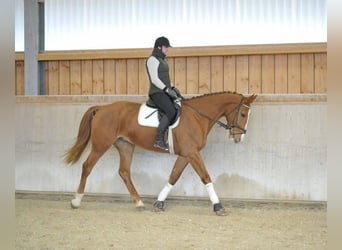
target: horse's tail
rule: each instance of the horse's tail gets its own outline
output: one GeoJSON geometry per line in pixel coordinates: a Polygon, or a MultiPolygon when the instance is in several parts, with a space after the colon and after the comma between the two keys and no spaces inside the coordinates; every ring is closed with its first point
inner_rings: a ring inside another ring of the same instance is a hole
{"type": "Polygon", "coordinates": [[[65,154],[64,161],[68,164],[73,164],[77,162],[81,156],[89,141],[91,134],[91,126],[94,115],[95,115],[99,108],[99,106],[92,106],[84,114],[80,123],[77,139],[75,143],[65,154]]]}

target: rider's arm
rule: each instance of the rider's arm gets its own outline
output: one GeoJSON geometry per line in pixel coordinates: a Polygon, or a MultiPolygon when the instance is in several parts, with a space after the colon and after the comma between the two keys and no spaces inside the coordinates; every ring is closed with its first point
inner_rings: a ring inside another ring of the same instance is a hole
{"type": "Polygon", "coordinates": [[[147,63],[147,69],[149,73],[151,80],[152,83],[157,87],[163,90],[166,86],[160,79],[158,75],[158,70],[159,64],[160,62],[154,57],[152,56],[148,58],[147,63]]]}

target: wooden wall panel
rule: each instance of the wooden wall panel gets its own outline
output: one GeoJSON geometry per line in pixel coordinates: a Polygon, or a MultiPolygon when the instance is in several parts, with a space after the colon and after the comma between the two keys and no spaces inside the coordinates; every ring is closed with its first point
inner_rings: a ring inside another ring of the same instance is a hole
{"type": "Polygon", "coordinates": [[[315,93],[326,93],[327,89],[327,84],[326,86],[327,78],[327,59],[326,55],[321,53],[317,53],[314,57],[315,63],[314,69],[315,73],[315,81],[314,79],[315,85],[315,93]]]}
{"type": "Polygon", "coordinates": [[[70,91],[71,95],[80,95],[82,94],[81,87],[81,75],[82,77],[81,70],[81,62],[80,60],[76,60],[74,61],[70,61],[70,78],[71,86],[70,91]]]}
{"type": "Polygon", "coordinates": [[[215,56],[211,57],[211,88],[210,92],[219,92],[223,91],[223,57],[221,56],[215,56]]]}
{"type": "Polygon", "coordinates": [[[224,56],[224,81],[224,90],[227,91],[236,91],[237,89],[236,83],[237,85],[236,76],[236,56],[224,56]]]}
{"type": "Polygon", "coordinates": [[[248,56],[244,55],[245,56],[237,56],[236,61],[236,90],[237,92],[245,94],[248,93],[249,73],[249,65],[248,56]]]}
{"type": "Polygon", "coordinates": [[[300,65],[301,65],[300,61],[301,59],[300,54],[290,54],[292,55],[288,55],[288,93],[300,93],[300,83],[301,79],[300,72],[301,74],[300,65]]]}
{"type": "Polygon", "coordinates": [[[259,55],[252,55],[250,56],[249,57],[249,93],[253,93],[258,94],[262,92],[261,90],[262,82],[262,71],[261,56],[259,55]]]}
{"type": "Polygon", "coordinates": [[[93,83],[92,79],[93,67],[92,60],[85,60],[81,62],[81,94],[84,95],[89,95],[93,94],[93,87],[92,83],[93,83]]]}
{"type": "Polygon", "coordinates": [[[287,93],[288,89],[288,85],[287,64],[288,63],[287,59],[287,55],[275,55],[275,74],[274,91],[275,93],[280,94],[287,93]]]}
{"type": "Polygon", "coordinates": [[[275,73],[274,71],[275,67],[274,55],[263,55],[262,58],[262,89],[261,87],[262,93],[266,93],[269,94],[274,93],[275,88],[274,83],[275,77],[274,79],[275,73]]]}
{"type": "Polygon", "coordinates": [[[59,95],[59,62],[57,61],[49,61],[47,64],[47,73],[49,74],[46,74],[46,94],[49,95],[59,95]]]}
{"type": "Polygon", "coordinates": [[[24,77],[24,61],[16,61],[15,66],[15,95],[23,95],[25,94],[24,77]]]}
{"type": "Polygon", "coordinates": [[[70,95],[71,90],[70,77],[70,61],[60,61],[59,64],[59,90],[58,94],[63,95],[70,95]]]}
{"type": "Polygon", "coordinates": [[[167,59],[169,66],[169,71],[170,77],[172,84],[174,84],[177,88],[181,89],[185,87],[180,85],[182,85],[181,83],[177,83],[175,80],[175,58],[167,58],[167,59]]]}
{"type": "Polygon", "coordinates": [[[92,71],[92,80],[93,90],[93,94],[97,95],[105,93],[104,92],[104,67],[103,60],[93,60],[92,71]]]}
{"type": "Polygon", "coordinates": [[[135,95],[139,94],[139,63],[138,59],[127,59],[127,94],[135,94],[135,95]]]}
{"type": "Polygon", "coordinates": [[[146,68],[146,59],[138,59],[139,75],[138,79],[139,83],[139,89],[138,94],[143,95],[148,95],[149,87],[149,80],[146,68]]]}
{"type": "Polygon", "coordinates": [[[199,68],[198,85],[198,93],[201,94],[208,93],[210,92],[211,80],[210,74],[211,70],[211,60],[209,56],[205,56],[207,57],[199,57],[198,68],[199,68]]]}
{"type": "Polygon", "coordinates": [[[104,66],[103,64],[104,69],[104,73],[103,77],[104,83],[104,94],[112,95],[115,94],[115,88],[116,74],[115,60],[113,59],[107,59],[105,60],[104,61],[104,66]]]}
{"type": "Polygon", "coordinates": [[[187,93],[186,71],[186,58],[184,57],[176,57],[174,61],[174,82],[175,86],[179,89],[181,93],[187,93]]]}
{"type": "Polygon", "coordinates": [[[301,93],[314,93],[314,55],[312,54],[302,54],[301,57],[301,93]]]}
{"type": "MultiPolygon", "coordinates": [[[[184,94],[200,94],[224,91],[237,91],[243,93],[275,93],[288,94],[297,93],[327,93],[327,54],[325,44],[290,44],[287,45],[222,46],[197,48],[174,48],[170,52],[167,59],[169,63],[171,82],[184,94]]],[[[143,49],[126,50],[87,51],[77,52],[41,52],[37,60],[45,62],[46,95],[128,95],[147,95],[149,83],[145,65],[146,59],[149,54],[143,49]]],[[[24,80],[24,55],[16,53],[16,95],[23,95],[25,91],[24,80]]]]}
{"type": "Polygon", "coordinates": [[[115,94],[123,94],[121,95],[127,94],[127,60],[125,59],[118,59],[116,62],[116,89],[115,94]]]}
{"type": "Polygon", "coordinates": [[[199,74],[199,64],[198,57],[188,57],[186,63],[186,77],[187,81],[186,86],[187,84],[186,93],[191,94],[198,94],[199,92],[198,86],[199,74]]]}

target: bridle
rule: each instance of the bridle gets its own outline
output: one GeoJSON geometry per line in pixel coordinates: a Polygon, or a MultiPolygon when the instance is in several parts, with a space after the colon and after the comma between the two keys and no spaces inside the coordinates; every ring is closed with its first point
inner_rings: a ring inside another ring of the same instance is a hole
{"type": "Polygon", "coordinates": [[[247,130],[246,129],[239,126],[238,123],[239,115],[241,107],[245,107],[249,109],[250,107],[247,105],[243,103],[243,96],[240,102],[231,112],[226,115],[227,116],[235,110],[236,110],[235,116],[233,120],[233,124],[231,125],[230,129],[232,128],[236,128],[240,130],[240,132],[236,133],[234,133],[230,132],[230,136],[231,134],[232,136],[246,134],[247,130]]]}
{"type": "MultiPolygon", "coordinates": [[[[232,136],[246,134],[247,130],[244,128],[243,128],[237,124],[240,111],[241,107],[245,107],[249,109],[250,107],[247,105],[243,103],[244,96],[243,98],[242,96],[241,100],[237,106],[226,115],[227,116],[229,116],[232,112],[236,111],[235,114],[235,116],[233,120],[233,124],[229,125],[228,123],[226,124],[220,121],[215,121],[215,123],[224,128],[227,130],[230,130],[230,133],[232,136]],[[231,129],[234,129],[232,128],[236,128],[241,131],[237,133],[231,133],[231,129]]],[[[195,108],[187,102],[185,98],[181,96],[180,97],[181,99],[184,104],[192,109],[202,116],[209,120],[209,121],[213,121],[213,119],[199,110],[195,108]]]]}

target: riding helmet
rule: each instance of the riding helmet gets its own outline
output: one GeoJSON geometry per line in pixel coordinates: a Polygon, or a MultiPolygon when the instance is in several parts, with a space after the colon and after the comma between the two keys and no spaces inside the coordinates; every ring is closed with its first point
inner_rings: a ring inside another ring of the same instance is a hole
{"type": "Polygon", "coordinates": [[[164,36],[157,38],[155,42],[154,47],[155,48],[163,46],[167,47],[171,47],[169,40],[165,37],[164,36]]]}

